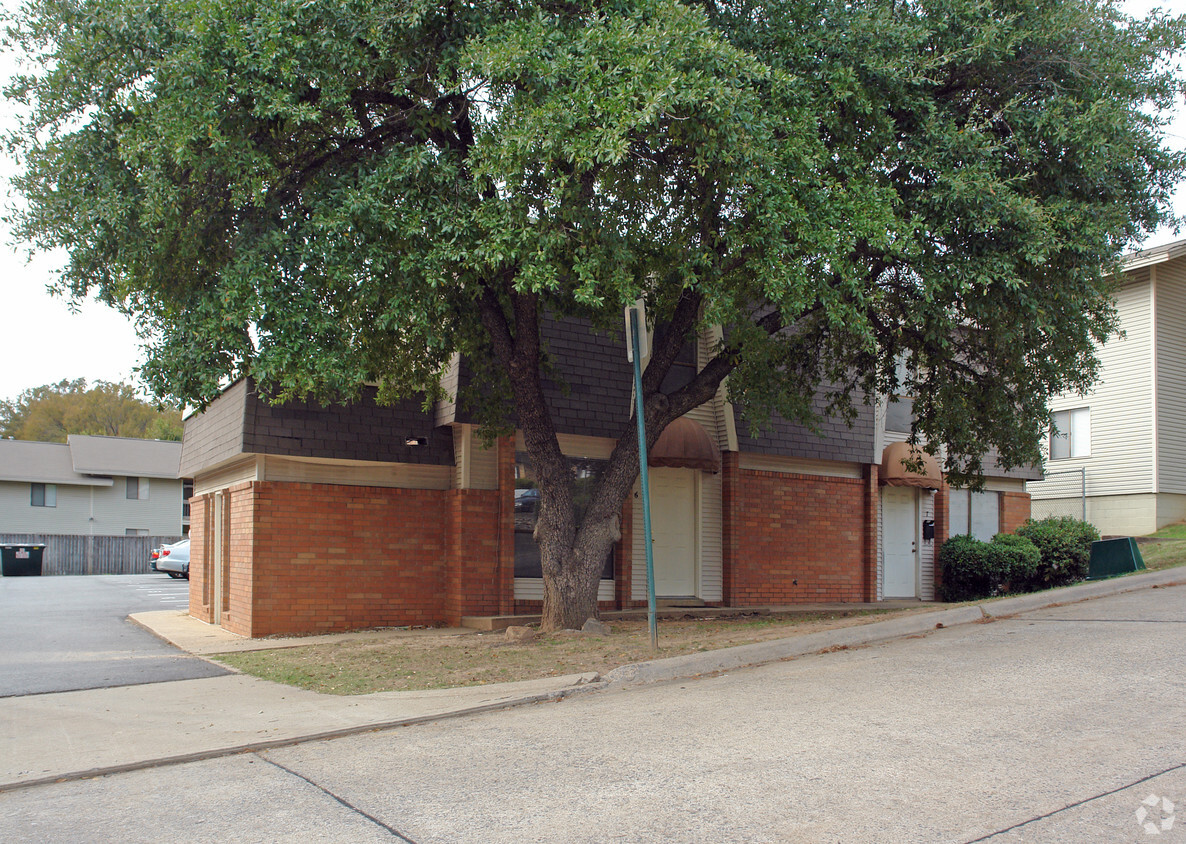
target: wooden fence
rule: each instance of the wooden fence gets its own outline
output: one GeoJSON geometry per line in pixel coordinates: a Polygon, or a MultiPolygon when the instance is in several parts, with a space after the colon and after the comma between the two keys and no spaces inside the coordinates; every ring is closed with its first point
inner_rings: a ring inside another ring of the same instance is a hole
{"type": "Polygon", "coordinates": [[[107,536],[17,534],[0,534],[0,544],[44,544],[42,575],[134,574],[151,573],[151,550],[161,545],[174,543],[183,537],[175,536],[133,536],[115,535],[107,536]]]}

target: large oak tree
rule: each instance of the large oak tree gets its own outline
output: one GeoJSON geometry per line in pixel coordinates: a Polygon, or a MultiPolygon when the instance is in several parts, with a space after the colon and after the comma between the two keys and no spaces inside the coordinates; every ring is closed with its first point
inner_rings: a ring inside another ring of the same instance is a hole
{"type": "Polygon", "coordinates": [[[620,325],[622,305],[641,296],[661,330],[642,381],[649,438],[726,386],[748,416],[810,420],[813,396],[823,389],[835,414],[902,385],[915,396],[916,437],[944,453],[955,476],[975,476],[990,445],[1006,466],[1036,460],[1050,394],[1087,386],[1095,375],[1094,345],[1115,328],[1107,281],[1121,251],[1163,221],[1165,202],[1185,163],[1163,143],[1164,112],[1182,93],[1171,64],[1184,39],[1181,19],[1129,20],[1106,0],[800,0],[761,2],[597,0],[30,0],[13,22],[9,37],[33,62],[8,93],[27,108],[13,147],[23,160],[21,235],[70,255],[59,286],[76,297],[96,293],[155,327],[143,374],[161,394],[201,404],[231,377],[249,373],[275,396],[348,397],[364,380],[378,380],[389,399],[432,389],[455,352],[485,371],[477,401],[495,426],[513,410],[541,489],[538,532],[545,584],[544,627],[577,626],[595,611],[597,579],[637,471],[637,436],[624,408],[618,444],[581,520],[574,516],[572,481],[542,389],[540,320],[582,317],[608,329],[620,325]],[[682,344],[711,325],[726,337],[692,381],[665,394],[660,387],[682,344]]]}

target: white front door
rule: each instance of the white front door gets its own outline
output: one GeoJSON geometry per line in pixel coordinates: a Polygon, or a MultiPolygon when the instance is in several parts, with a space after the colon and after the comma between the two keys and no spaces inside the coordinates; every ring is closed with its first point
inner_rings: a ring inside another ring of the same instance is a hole
{"type": "Polygon", "coordinates": [[[696,471],[689,469],[655,468],[649,471],[649,480],[652,515],[652,532],[656,596],[665,597],[698,597],[696,561],[697,556],[696,471]]]}
{"type": "Polygon", "coordinates": [[[912,487],[897,487],[885,486],[882,491],[883,546],[884,550],[883,581],[883,598],[918,598],[918,526],[917,491],[912,487]]]}

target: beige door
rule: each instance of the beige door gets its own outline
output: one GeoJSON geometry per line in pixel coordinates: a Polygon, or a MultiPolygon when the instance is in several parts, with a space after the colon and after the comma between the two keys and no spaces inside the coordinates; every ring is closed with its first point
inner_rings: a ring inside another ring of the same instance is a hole
{"type": "Polygon", "coordinates": [[[912,487],[895,487],[887,486],[882,488],[883,548],[884,557],[883,574],[883,598],[918,598],[918,578],[919,568],[917,491],[912,487]]]}
{"type": "Polygon", "coordinates": [[[656,595],[662,597],[697,597],[699,593],[697,565],[696,470],[688,469],[654,468],[649,471],[652,514],[652,532],[656,595]]]}

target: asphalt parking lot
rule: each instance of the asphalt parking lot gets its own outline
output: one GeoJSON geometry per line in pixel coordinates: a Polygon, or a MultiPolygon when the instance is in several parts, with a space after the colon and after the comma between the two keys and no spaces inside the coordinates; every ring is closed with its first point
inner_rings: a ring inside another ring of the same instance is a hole
{"type": "Polygon", "coordinates": [[[166,574],[110,575],[0,578],[0,697],[129,685],[216,676],[227,673],[224,669],[182,652],[126,619],[129,613],[165,609],[185,609],[188,604],[188,581],[170,579],[166,574]]]}

